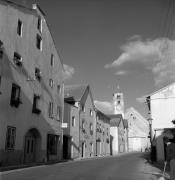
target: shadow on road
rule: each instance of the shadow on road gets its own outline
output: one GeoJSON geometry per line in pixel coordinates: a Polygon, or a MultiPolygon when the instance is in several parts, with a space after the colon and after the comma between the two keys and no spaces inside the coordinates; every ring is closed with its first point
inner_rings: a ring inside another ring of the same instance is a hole
{"type": "MultiPolygon", "coordinates": [[[[145,160],[145,164],[149,165],[149,166],[157,169],[161,171],[159,172],[154,171],[148,172],[144,172],[144,174],[151,174],[155,176],[156,176],[157,180],[158,179],[161,177],[162,177],[163,172],[164,168],[164,164],[163,160],[162,162],[152,162],[150,158],[150,153],[144,153],[140,155],[142,156],[141,157],[145,160]]],[[[170,175],[170,169],[169,162],[166,167],[165,174],[164,178],[167,180],[171,179],[170,178],[169,173],[170,175]]]]}

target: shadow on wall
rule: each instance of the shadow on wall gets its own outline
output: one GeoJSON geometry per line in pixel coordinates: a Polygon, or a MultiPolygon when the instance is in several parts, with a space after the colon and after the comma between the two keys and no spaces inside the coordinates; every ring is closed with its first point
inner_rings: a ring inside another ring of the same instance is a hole
{"type": "MultiPolygon", "coordinates": [[[[38,82],[30,82],[29,86],[27,79],[33,79],[30,74],[23,66],[21,67],[16,66],[9,58],[4,48],[3,50],[3,57],[0,63],[1,67],[0,71],[2,78],[2,85],[3,83],[3,78],[7,80],[6,86],[7,84],[10,89],[3,88],[3,84],[1,90],[2,93],[0,97],[1,102],[0,105],[1,113],[1,117],[7,117],[11,118],[17,124],[12,124],[16,126],[16,137],[15,141],[22,147],[22,149],[13,151],[1,150],[0,155],[0,160],[2,165],[13,164],[19,164],[24,163],[25,159],[25,147],[27,131],[28,133],[33,127],[36,128],[41,135],[41,140],[42,144],[47,144],[47,133],[57,134],[61,133],[60,124],[53,119],[49,119],[48,115],[41,109],[41,114],[36,114],[32,113],[33,103],[33,97],[26,93],[26,88],[28,92],[33,92],[33,94],[38,91],[37,89],[39,85],[43,89],[40,93],[42,94],[44,90],[49,96],[52,101],[52,95],[48,89],[44,81],[38,82]],[[12,85],[8,85],[14,83],[21,87],[20,92],[20,99],[22,103],[17,107],[11,107],[10,105],[11,91],[12,85]]],[[[39,147],[35,150],[35,157],[36,157],[34,161],[40,162],[48,158],[46,153],[47,149],[41,149],[41,143],[38,143],[39,147]]],[[[60,153],[55,156],[56,159],[61,159],[60,153]]],[[[41,103],[47,103],[43,98],[41,103]]],[[[9,118],[8,124],[7,125],[11,126],[9,118]]],[[[32,144],[32,140],[27,142],[32,144]]],[[[7,127],[4,127],[4,128],[6,132],[7,127]]],[[[61,147],[60,150],[61,153],[61,147]]]]}

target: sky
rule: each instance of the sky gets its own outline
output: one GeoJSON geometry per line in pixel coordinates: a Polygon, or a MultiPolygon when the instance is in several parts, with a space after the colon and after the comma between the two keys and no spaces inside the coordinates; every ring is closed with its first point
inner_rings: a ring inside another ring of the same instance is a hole
{"type": "Polygon", "coordinates": [[[173,22],[175,18],[175,2],[171,0],[83,0],[15,0],[29,6],[30,3],[37,2],[46,15],[46,19],[51,31],[58,51],[67,73],[65,80],[65,84],[89,84],[91,89],[96,106],[105,113],[111,113],[112,94],[117,91],[117,86],[120,86],[120,91],[124,93],[125,110],[132,106],[146,118],[147,109],[146,104],[140,101],[140,97],[152,93],[161,88],[173,82],[175,78],[175,52],[174,29],[175,25],[173,22]]]}

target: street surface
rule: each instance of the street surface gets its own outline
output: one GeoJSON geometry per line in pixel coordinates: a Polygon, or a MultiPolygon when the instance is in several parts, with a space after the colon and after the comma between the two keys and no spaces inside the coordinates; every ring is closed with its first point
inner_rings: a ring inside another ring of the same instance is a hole
{"type": "Polygon", "coordinates": [[[151,166],[144,158],[144,154],[138,153],[132,153],[127,154],[123,154],[118,156],[112,157],[105,157],[92,159],[80,160],[71,162],[61,163],[49,165],[45,165],[41,166],[15,170],[3,172],[2,171],[0,180],[155,180],[159,179],[161,171],[158,169],[151,166]]]}

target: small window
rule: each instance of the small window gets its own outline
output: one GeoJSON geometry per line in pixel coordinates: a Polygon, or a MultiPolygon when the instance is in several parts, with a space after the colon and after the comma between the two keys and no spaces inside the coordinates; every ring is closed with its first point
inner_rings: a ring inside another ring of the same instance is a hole
{"type": "Polygon", "coordinates": [[[15,64],[15,65],[20,66],[22,66],[22,57],[16,52],[14,52],[14,56],[13,60],[15,64]]]}
{"type": "Polygon", "coordinates": [[[61,107],[59,106],[57,106],[57,120],[61,120],[61,107]]]}
{"type": "Polygon", "coordinates": [[[40,50],[42,50],[42,40],[41,36],[37,34],[36,39],[36,47],[40,50]]]}
{"type": "Polygon", "coordinates": [[[93,132],[93,126],[91,122],[90,124],[90,133],[92,136],[93,132]]]}
{"type": "Polygon", "coordinates": [[[54,81],[51,79],[49,79],[49,85],[52,89],[54,85],[54,81]]]}
{"type": "Polygon", "coordinates": [[[120,104],[120,101],[117,101],[118,104],[120,104]]]}
{"type": "Polygon", "coordinates": [[[39,82],[41,79],[41,72],[39,68],[35,68],[35,77],[39,82]]]}
{"type": "Polygon", "coordinates": [[[90,116],[93,116],[93,112],[91,108],[90,111],[90,116]]]}
{"type": "Polygon", "coordinates": [[[61,92],[61,86],[59,84],[57,87],[57,93],[60,94],[61,92]]]}
{"type": "Polygon", "coordinates": [[[59,137],[58,135],[50,134],[48,134],[47,141],[47,146],[48,154],[52,155],[56,155],[57,153],[57,149],[58,145],[59,137]]]}
{"type": "Polygon", "coordinates": [[[50,102],[49,105],[49,117],[52,118],[53,118],[53,102],[50,102]]]}
{"type": "Polygon", "coordinates": [[[37,28],[41,33],[42,31],[42,21],[41,17],[38,17],[37,28]]]}
{"type": "Polygon", "coordinates": [[[18,20],[17,33],[18,35],[22,37],[22,29],[23,25],[21,20],[18,20]]]}
{"type": "Polygon", "coordinates": [[[75,125],[75,116],[72,116],[72,127],[76,126],[75,125]]]}
{"type": "Polygon", "coordinates": [[[10,103],[11,106],[18,107],[20,103],[21,104],[22,103],[20,99],[20,86],[16,85],[17,84],[12,84],[11,98],[10,103]]]}
{"type": "Polygon", "coordinates": [[[82,123],[82,131],[85,132],[85,120],[83,118],[82,123]]]}
{"type": "Polygon", "coordinates": [[[40,114],[41,112],[40,108],[39,107],[40,96],[35,94],[34,93],[33,102],[33,107],[32,112],[36,114],[40,114]]]}
{"type": "Polygon", "coordinates": [[[85,112],[85,107],[86,106],[82,105],[82,111],[85,112]]]}
{"type": "Polygon", "coordinates": [[[16,132],[16,128],[14,127],[9,126],[7,127],[6,140],[6,150],[14,150],[15,146],[15,142],[16,132]]]}
{"type": "Polygon", "coordinates": [[[117,99],[120,99],[122,97],[119,95],[117,95],[117,99]]]}
{"type": "Polygon", "coordinates": [[[54,56],[55,55],[51,54],[51,66],[54,66],[54,56]]]}

